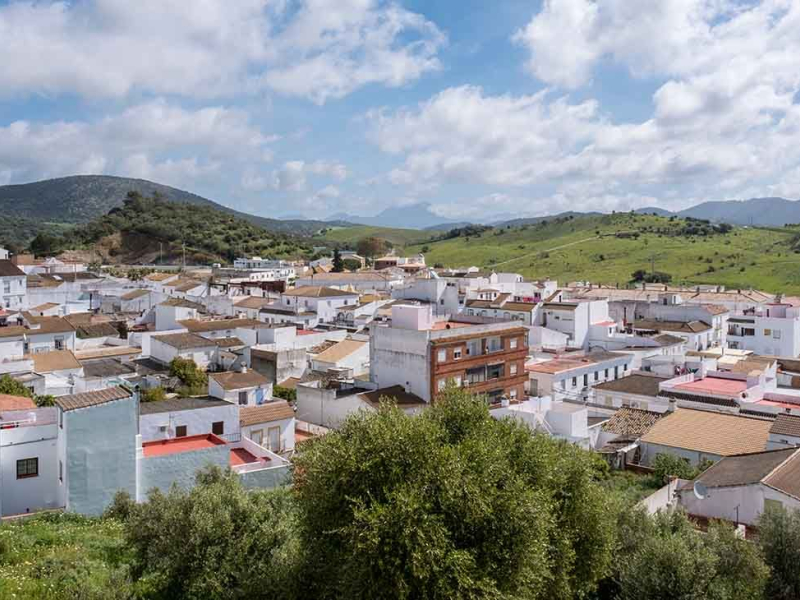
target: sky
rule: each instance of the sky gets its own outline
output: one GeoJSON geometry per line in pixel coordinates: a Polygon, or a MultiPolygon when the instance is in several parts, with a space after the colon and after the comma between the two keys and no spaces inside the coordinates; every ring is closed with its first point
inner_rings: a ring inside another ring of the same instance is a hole
{"type": "Polygon", "coordinates": [[[188,190],[236,209],[268,217],[326,218],[342,214],[373,215],[388,207],[428,204],[434,213],[453,220],[488,221],[577,210],[617,211],[652,206],[676,210],[704,201],[770,196],[800,198],[800,0],[541,0],[135,0],[75,0],[67,2],[0,0],[0,185],[78,174],[104,174],[144,178],[188,190]]]}

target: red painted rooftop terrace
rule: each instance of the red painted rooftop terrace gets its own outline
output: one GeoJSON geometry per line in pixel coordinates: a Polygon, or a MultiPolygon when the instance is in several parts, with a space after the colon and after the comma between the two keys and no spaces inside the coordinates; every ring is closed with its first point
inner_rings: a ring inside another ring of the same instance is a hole
{"type": "MultiPolygon", "coordinates": [[[[151,457],[183,453],[228,445],[226,441],[211,433],[146,442],[141,445],[145,457],[151,457]]],[[[244,448],[230,448],[230,467],[261,462],[269,462],[268,458],[259,459],[244,448]]]]}

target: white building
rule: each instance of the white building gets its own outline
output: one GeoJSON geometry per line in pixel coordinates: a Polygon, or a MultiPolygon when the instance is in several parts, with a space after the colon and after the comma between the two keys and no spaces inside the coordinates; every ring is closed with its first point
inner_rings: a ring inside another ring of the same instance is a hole
{"type": "Polygon", "coordinates": [[[751,350],[757,354],[779,356],[794,358],[800,356],[800,308],[784,304],[769,304],[767,305],[730,316],[727,322],[727,336],[729,348],[745,350],[751,350]]]}
{"type": "Polygon", "coordinates": [[[247,438],[277,454],[284,455],[289,455],[295,450],[295,434],[296,422],[294,409],[284,400],[276,400],[257,406],[245,406],[239,410],[241,434],[247,438]]]}
{"type": "Polygon", "coordinates": [[[0,308],[8,310],[20,310],[26,307],[26,297],[27,283],[26,274],[10,261],[6,259],[0,260],[0,308]]]}
{"type": "Polygon", "coordinates": [[[239,413],[238,406],[227,401],[209,397],[190,397],[188,398],[173,398],[157,401],[140,403],[139,431],[143,443],[156,440],[161,440],[214,433],[217,437],[239,432],[239,413]]]}
{"type": "Polygon", "coordinates": [[[600,351],[563,355],[535,363],[529,363],[525,367],[529,377],[529,394],[534,397],[550,396],[559,401],[564,398],[587,399],[593,387],[602,383],[626,377],[630,372],[632,358],[630,354],[600,351]]]}
{"type": "Polygon", "coordinates": [[[679,505],[691,515],[711,519],[724,520],[738,524],[755,525],[763,512],[770,507],[781,507],[792,510],[800,509],[800,449],[790,448],[737,455],[724,458],[701,474],[695,481],[679,487],[676,493],[679,505]]]}
{"type": "Polygon", "coordinates": [[[442,279],[437,276],[427,278],[416,278],[403,285],[392,290],[392,298],[396,300],[417,301],[430,304],[435,315],[440,316],[457,314],[460,309],[458,287],[454,282],[442,279]]]}
{"type": "Polygon", "coordinates": [[[209,395],[242,406],[256,406],[272,400],[272,385],[266,377],[254,370],[243,367],[240,371],[209,374],[209,395]]]}
{"type": "Polygon", "coordinates": [[[360,295],[356,292],[339,290],[334,288],[314,286],[302,286],[282,293],[279,304],[281,308],[291,310],[297,314],[304,313],[314,313],[318,323],[329,323],[335,321],[338,310],[343,307],[358,305],[360,295]]]}
{"type": "Polygon", "coordinates": [[[312,370],[322,373],[334,371],[342,371],[347,372],[352,376],[359,376],[369,372],[370,354],[369,342],[352,339],[346,339],[336,343],[319,354],[310,356],[312,370]]]}
{"type": "Polygon", "coordinates": [[[177,357],[194,361],[200,369],[207,369],[214,361],[218,348],[217,344],[213,341],[192,333],[185,332],[172,334],[154,335],[150,337],[150,357],[164,364],[168,364],[177,357]]]}

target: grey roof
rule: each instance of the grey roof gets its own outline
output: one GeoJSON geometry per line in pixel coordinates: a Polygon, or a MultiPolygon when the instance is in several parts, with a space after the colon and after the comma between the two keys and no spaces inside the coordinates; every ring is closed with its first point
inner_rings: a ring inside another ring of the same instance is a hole
{"type": "Polygon", "coordinates": [[[171,334],[152,336],[151,340],[156,340],[177,349],[204,348],[217,346],[213,341],[192,333],[177,333],[171,334]]]}
{"type": "Polygon", "coordinates": [[[95,391],[57,397],[54,403],[64,411],[68,411],[100,405],[113,401],[128,398],[132,395],[129,391],[122,387],[114,387],[95,391]]]}
{"type": "Polygon", "coordinates": [[[120,360],[110,358],[106,359],[85,361],[81,362],[84,372],[85,378],[96,378],[111,377],[129,375],[136,373],[136,369],[129,364],[122,363],[120,360]]]}
{"type": "Polygon", "coordinates": [[[220,407],[225,406],[230,407],[235,405],[228,401],[207,397],[188,397],[186,398],[175,398],[158,401],[140,403],[140,413],[141,415],[209,408],[220,407]]]}
{"type": "Polygon", "coordinates": [[[707,470],[696,479],[708,487],[724,487],[746,485],[758,483],[766,478],[779,466],[796,452],[796,448],[742,454],[725,457],[707,470]]]}
{"type": "Polygon", "coordinates": [[[683,338],[669,334],[661,334],[653,337],[652,339],[662,346],[668,346],[672,345],[683,344],[687,341],[683,338]]]}
{"type": "Polygon", "coordinates": [[[613,391],[652,397],[657,397],[659,394],[659,384],[670,378],[641,373],[633,373],[628,376],[594,385],[594,390],[605,391],[613,391]]]}

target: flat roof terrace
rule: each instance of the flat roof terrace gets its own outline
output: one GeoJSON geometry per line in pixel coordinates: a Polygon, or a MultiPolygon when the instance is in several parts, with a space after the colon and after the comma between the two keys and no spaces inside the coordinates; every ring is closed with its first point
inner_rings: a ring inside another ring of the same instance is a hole
{"type": "Polygon", "coordinates": [[[700,394],[722,395],[723,396],[738,397],[749,388],[746,381],[713,377],[705,377],[705,378],[677,385],[671,388],[676,391],[700,394]]]}

